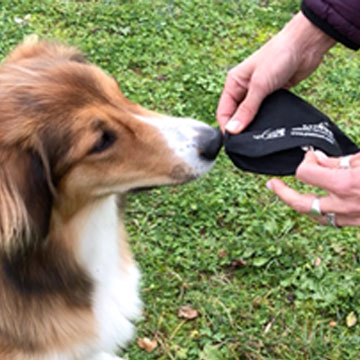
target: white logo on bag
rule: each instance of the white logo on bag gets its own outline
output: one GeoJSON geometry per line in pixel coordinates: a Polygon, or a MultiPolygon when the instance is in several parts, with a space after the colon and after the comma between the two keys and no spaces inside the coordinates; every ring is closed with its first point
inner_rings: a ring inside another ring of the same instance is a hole
{"type": "Polygon", "coordinates": [[[322,122],[318,124],[303,124],[302,126],[294,128],[291,129],[290,135],[294,137],[313,137],[322,139],[332,144],[336,143],[335,142],[334,134],[332,132],[329,128],[329,124],[326,122],[322,122]]]}
{"type": "Polygon", "coordinates": [[[271,129],[267,129],[262,133],[257,135],[253,135],[253,139],[258,140],[269,140],[276,139],[280,138],[285,137],[286,133],[286,129],[285,128],[281,128],[277,129],[274,130],[270,128],[271,129]]]}

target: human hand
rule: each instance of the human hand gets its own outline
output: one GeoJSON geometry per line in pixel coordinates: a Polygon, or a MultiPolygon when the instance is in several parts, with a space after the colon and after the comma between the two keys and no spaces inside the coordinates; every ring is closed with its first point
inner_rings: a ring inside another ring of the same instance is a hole
{"type": "MultiPolygon", "coordinates": [[[[319,151],[308,151],[303,161],[299,166],[296,173],[296,177],[303,182],[326,190],[327,195],[320,198],[319,206],[322,214],[325,215],[331,213],[335,214],[334,219],[337,226],[360,226],[360,152],[350,157],[350,168],[341,168],[341,158],[332,158],[319,151]]],[[[284,182],[278,179],[272,179],[267,184],[268,188],[274,191],[279,198],[288,205],[297,211],[302,213],[309,214],[316,196],[312,194],[301,194],[287,186],[284,182]]],[[[320,216],[318,219],[320,223],[326,224],[326,216],[320,216]]]]}
{"type": "Polygon", "coordinates": [[[308,76],[317,68],[328,49],[334,45],[335,41],[314,25],[300,12],[285,26],[285,28],[256,52],[248,58],[228,72],[224,88],[217,108],[217,120],[222,131],[226,130],[231,133],[239,133],[252,121],[265,97],[274,91],[282,87],[289,88],[295,85],[308,76]]]}

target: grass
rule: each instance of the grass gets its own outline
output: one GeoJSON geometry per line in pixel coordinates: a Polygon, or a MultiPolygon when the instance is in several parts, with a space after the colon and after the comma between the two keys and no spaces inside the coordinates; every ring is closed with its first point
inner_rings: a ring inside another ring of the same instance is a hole
{"type": "MultiPolygon", "coordinates": [[[[346,318],[351,311],[360,317],[360,235],[357,229],[335,230],[320,226],[283,205],[265,187],[266,177],[243,173],[235,169],[222,153],[211,173],[201,180],[183,187],[157,189],[147,193],[130,196],[126,220],[133,250],[143,273],[141,293],[145,304],[143,319],[138,323],[138,336],[156,339],[159,345],[153,353],[146,353],[133,343],[124,354],[125,359],[283,360],[288,359],[335,360],[358,359],[360,352],[359,324],[348,328],[346,318]],[[190,322],[177,317],[178,308],[186,303],[199,311],[200,316],[190,322]],[[317,257],[322,261],[314,266],[317,257]]],[[[49,1],[3,0],[0,6],[1,58],[27,34],[36,33],[44,37],[57,39],[77,45],[96,63],[117,78],[124,92],[129,98],[150,108],[180,116],[191,116],[215,125],[215,111],[227,70],[250,54],[282,27],[298,9],[299,2],[288,0],[231,0],[223,1],[195,0],[83,1],[59,0],[49,1]]],[[[339,45],[332,50],[316,73],[293,90],[328,114],[356,141],[360,143],[359,94],[360,62],[358,55],[339,45]]],[[[304,191],[308,189],[290,177],[287,182],[304,191]]]]}

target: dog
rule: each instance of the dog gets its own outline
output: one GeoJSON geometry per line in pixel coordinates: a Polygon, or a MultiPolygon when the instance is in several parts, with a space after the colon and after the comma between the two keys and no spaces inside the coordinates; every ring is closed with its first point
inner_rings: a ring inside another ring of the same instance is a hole
{"type": "Polygon", "coordinates": [[[100,360],[121,359],[115,355],[117,350],[124,347],[134,335],[134,322],[141,313],[141,303],[138,292],[139,272],[128,246],[120,211],[123,195],[132,190],[163,185],[183,184],[204,174],[211,168],[222,144],[220,131],[193,119],[171,117],[152,112],[129,100],[122,94],[116,81],[96,66],[88,62],[80,50],[58,43],[41,41],[32,36],[13,50],[0,67],[0,349],[0,360],[100,360]]]}

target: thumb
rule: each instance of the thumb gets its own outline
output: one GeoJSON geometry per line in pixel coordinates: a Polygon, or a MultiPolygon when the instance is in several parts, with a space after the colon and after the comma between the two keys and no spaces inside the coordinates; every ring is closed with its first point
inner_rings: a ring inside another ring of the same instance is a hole
{"type": "Polygon", "coordinates": [[[238,108],[234,115],[227,124],[225,129],[230,133],[235,134],[239,133],[245,129],[250,123],[253,119],[258,111],[261,104],[263,100],[267,94],[265,91],[261,90],[257,87],[251,86],[245,98],[238,108]]]}

